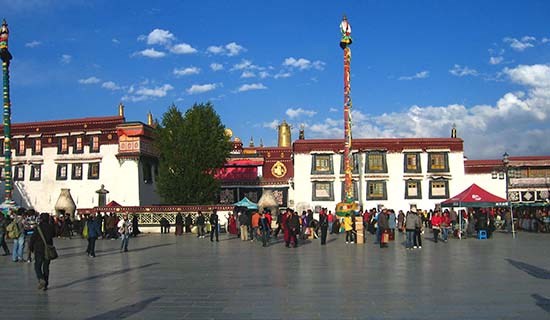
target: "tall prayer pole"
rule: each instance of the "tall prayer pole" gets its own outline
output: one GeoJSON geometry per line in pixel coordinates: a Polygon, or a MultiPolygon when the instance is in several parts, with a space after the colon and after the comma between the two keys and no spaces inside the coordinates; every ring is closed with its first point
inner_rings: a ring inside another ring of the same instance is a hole
{"type": "Polygon", "coordinates": [[[0,57],[2,61],[3,77],[3,115],[4,137],[4,155],[5,159],[4,168],[4,184],[5,188],[4,195],[4,202],[8,204],[13,204],[12,191],[13,189],[11,151],[11,107],[9,91],[9,66],[12,56],[8,49],[8,42],[9,32],[6,20],[4,18],[0,31],[0,57]]]}
{"type": "Polygon", "coordinates": [[[352,155],[350,151],[352,146],[351,117],[352,100],[351,99],[350,69],[351,61],[351,49],[348,47],[352,44],[351,31],[351,27],[346,16],[344,16],[340,25],[340,29],[342,36],[340,43],[340,47],[343,49],[344,63],[344,153],[343,157],[345,174],[344,187],[344,198],[341,203],[337,204],[336,211],[338,215],[343,216],[348,213],[353,213],[357,211],[359,205],[354,200],[352,177],[352,155]]]}

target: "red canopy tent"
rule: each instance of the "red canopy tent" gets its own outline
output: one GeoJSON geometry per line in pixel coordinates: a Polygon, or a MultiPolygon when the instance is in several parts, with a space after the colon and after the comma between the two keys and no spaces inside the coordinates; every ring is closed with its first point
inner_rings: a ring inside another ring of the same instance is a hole
{"type": "Polygon", "coordinates": [[[482,188],[475,184],[473,184],[465,190],[459,194],[444,201],[441,204],[442,207],[485,207],[504,206],[508,205],[507,200],[490,193],[482,188]]]}

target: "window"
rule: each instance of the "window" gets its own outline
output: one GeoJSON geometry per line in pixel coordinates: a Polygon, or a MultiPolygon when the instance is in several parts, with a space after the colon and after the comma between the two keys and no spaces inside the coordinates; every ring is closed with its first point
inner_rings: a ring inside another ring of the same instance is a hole
{"type": "Polygon", "coordinates": [[[31,173],[30,180],[33,181],[40,181],[41,179],[41,165],[39,164],[34,164],[32,165],[31,166],[31,173]]]}
{"type": "Polygon", "coordinates": [[[56,179],[59,180],[67,180],[67,164],[58,164],[57,167],[56,179]]]}
{"type": "Polygon", "coordinates": [[[42,147],[41,140],[42,139],[38,138],[34,140],[34,145],[32,150],[32,154],[35,155],[42,155],[42,147]]]}
{"type": "MultiPolygon", "coordinates": [[[[355,201],[359,201],[358,196],[358,185],[357,181],[352,181],[352,199],[355,201]]],[[[341,193],[341,198],[343,202],[346,198],[345,191],[345,181],[342,181],[341,188],[342,192],[341,193]]]]}
{"type": "Polygon", "coordinates": [[[405,181],[405,199],[422,199],[421,184],[421,180],[409,180],[405,181]]]}
{"type": "Polygon", "coordinates": [[[83,153],[83,140],[82,136],[77,136],[75,139],[75,141],[73,149],[73,153],[83,153]]]}
{"type": "Polygon", "coordinates": [[[90,140],[90,152],[95,153],[99,152],[100,151],[99,140],[99,136],[92,136],[90,140]]]}
{"type": "MultiPolygon", "coordinates": [[[[354,174],[358,174],[359,172],[359,165],[358,156],[360,156],[356,153],[352,156],[351,160],[353,161],[351,162],[352,172],[354,174]]],[[[343,155],[342,153],[341,159],[340,172],[341,174],[345,174],[344,168],[344,164],[345,160],[343,155]]]]}
{"type": "Polygon", "coordinates": [[[367,200],[387,200],[386,183],[385,181],[378,181],[374,180],[372,181],[367,181],[367,200]]]}
{"type": "Polygon", "coordinates": [[[153,183],[152,178],[152,165],[148,162],[144,161],[143,163],[142,161],[143,173],[143,177],[144,183],[149,184],[153,183]]]}
{"type": "Polygon", "coordinates": [[[18,140],[17,144],[16,155],[19,156],[24,156],[25,154],[25,140],[18,140]]]}
{"type": "Polygon", "coordinates": [[[83,165],[80,163],[74,163],[76,164],[72,164],[72,180],[82,180],[82,171],[83,165]]]}
{"type": "Polygon", "coordinates": [[[99,163],[90,163],[88,169],[88,179],[99,179],[99,163]]]}
{"type": "Polygon", "coordinates": [[[444,152],[439,152],[441,153],[430,153],[428,154],[428,158],[429,172],[447,172],[449,171],[448,164],[448,153],[444,152]]]}
{"type": "Polygon", "coordinates": [[[58,154],[67,154],[68,152],[68,141],[67,137],[61,137],[58,141],[58,154]]]}
{"type": "Polygon", "coordinates": [[[24,179],[24,169],[25,169],[24,165],[16,165],[14,168],[14,178],[13,176],[14,181],[23,181],[24,179]]]}
{"type": "Polygon", "coordinates": [[[407,173],[420,173],[422,172],[421,167],[420,157],[420,153],[405,153],[404,156],[404,172],[407,173]]]}
{"type": "Polygon", "coordinates": [[[430,199],[445,199],[449,198],[448,181],[446,180],[432,180],[434,181],[430,181],[430,199]]]}
{"type": "Polygon", "coordinates": [[[367,152],[366,156],[367,158],[365,172],[368,173],[387,173],[386,158],[386,152],[380,151],[369,151],[371,152],[367,152]]]}
{"type": "Polygon", "coordinates": [[[313,158],[312,165],[312,169],[311,173],[314,174],[332,174],[333,172],[332,159],[332,155],[313,154],[313,158]]]}
{"type": "Polygon", "coordinates": [[[333,183],[331,182],[313,182],[312,187],[312,200],[315,201],[333,201],[334,199],[333,187],[333,183]]]}

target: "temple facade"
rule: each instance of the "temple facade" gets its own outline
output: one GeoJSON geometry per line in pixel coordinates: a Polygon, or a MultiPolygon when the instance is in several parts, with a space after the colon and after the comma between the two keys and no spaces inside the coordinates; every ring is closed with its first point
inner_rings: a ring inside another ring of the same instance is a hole
{"type": "MultiPolygon", "coordinates": [[[[11,146],[13,154],[12,166],[14,185],[13,199],[18,205],[28,208],[33,208],[40,212],[59,213],[64,208],[56,207],[57,203],[74,202],[75,208],[88,208],[101,205],[114,200],[122,205],[133,206],[157,204],[160,200],[155,191],[155,174],[158,161],[152,146],[152,126],[139,122],[126,122],[121,104],[118,116],[110,116],[13,124],[11,146]],[[71,199],[61,199],[67,197],[67,189],[71,199]]],[[[0,163],[5,160],[0,156],[0,163]]]]}

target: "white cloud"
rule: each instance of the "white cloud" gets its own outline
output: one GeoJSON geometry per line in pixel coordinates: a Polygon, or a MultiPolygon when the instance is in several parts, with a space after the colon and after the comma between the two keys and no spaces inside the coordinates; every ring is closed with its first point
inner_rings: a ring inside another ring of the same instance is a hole
{"type": "Polygon", "coordinates": [[[119,44],[120,42],[118,39],[114,38],[113,37],[111,41],[116,44],[119,44]]]}
{"type": "Polygon", "coordinates": [[[545,43],[549,43],[550,42],[550,38],[545,38],[547,37],[544,38],[540,41],[544,44],[545,43]]]}
{"type": "Polygon", "coordinates": [[[492,65],[497,65],[501,63],[504,59],[502,56],[492,56],[491,58],[490,56],[489,63],[492,65]]]}
{"type": "Polygon", "coordinates": [[[111,81],[107,81],[103,83],[102,83],[101,87],[106,89],[116,91],[114,90],[119,90],[122,88],[115,83],[116,82],[111,81]]]}
{"type": "Polygon", "coordinates": [[[263,90],[267,89],[267,87],[260,83],[256,83],[252,84],[245,84],[238,88],[238,92],[243,92],[253,90],[263,90]]]}
{"type": "Polygon", "coordinates": [[[270,73],[266,71],[260,71],[258,74],[258,76],[262,79],[270,77],[270,73]]]}
{"type": "Polygon", "coordinates": [[[272,121],[267,123],[263,123],[262,125],[264,128],[277,129],[279,125],[279,121],[275,119],[275,120],[272,121]]]}
{"type": "Polygon", "coordinates": [[[72,56],[67,54],[62,54],[60,58],[60,62],[63,64],[67,64],[71,63],[72,59],[72,56]]]}
{"type": "Polygon", "coordinates": [[[84,79],[80,79],[77,81],[81,84],[96,84],[100,82],[101,80],[98,78],[94,76],[91,76],[91,77],[84,79]]]}
{"type": "Polygon", "coordinates": [[[276,79],[283,78],[287,78],[292,76],[293,75],[289,72],[281,72],[277,73],[274,77],[276,79]]]}
{"type": "Polygon", "coordinates": [[[399,80],[406,80],[423,79],[429,77],[429,71],[421,71],[412,76],[402,76],[397,79],[399,80]]]}
{"type": "Polygon", "coordinates": [[[139,95],[154,97],[163,97],[167,95],[167,92],[174,89],[170,84],[165,84],[161,86],[153,88],[141,88],[135,91],[136,94],[139,95]]]}
{"type": "Polygon", "coordinates": [[[164,84],[164,85],[151,88],[143,86],[150,81],[145,81],[140,84],[140,87],[136,89],[133,85],[129,87],[127,92],[128,94],[122,97],[122,101],[131,101],[136,102],[143,101],[154,98],[161,98],[166,96],[168,92],[174,89],[173,85],[168,84],[164,84]]]}
{"type": "Polygon", "coordinates": [[[256,77],[256,74],[254,72],[248,71],[243,71],[243,72],[240,77],[243,78],[251,78],[256,77]]]}
{"type": "Polygon", "coordinates": [[[178,69],[176,67],[173,71],[173,74],[177,76],[184,76],[198,74],[200,73],[200,68],[194,67],[190,67],[186,68],[182,68],[178,69]]]}
{"type": "Polygon", "coordinates": [[[154,44],[165,45],[171,43],[171,41],[175,40],[175,37],[170,31],[161,29],[155,29],[146,36],[141,35],[143,36],[138,37],[138,40],[146,40],[147,45],[156,45],[154,44]]]}
{"type": "Polygon", "coordinates": [[[231,71],[240,70],[263,70],[264,68],[258,66],[253,64],[252,63],[250,60],[244,59],[239,63],[235,64],[231,69],[231,71]]]}
{"type": "Polygon", "coordinates": [[[213,83],[209,84],[205,84],[201,85],[195,84],[193,85],[185,91],[189,94],[198,94],[207,92],[216,89],[218,85],[213,83]]]}
{"type": "MultiPolygon", "coordinates": [[[[453,122],[457,126],[458,136],[464,140],[465,155],[472,159],[485,159],[489,158],[500,159],[505,150],[512,155],[550,155],[550,128],[547,123],[550,116],[550,65],[521,65],[514,68],[508,68],[503,71],[513,83],[525,86],[525,92],[506,93],[491,105],[476,105],[469,107],[459,104],[452,104],[440,106],[425,106],[413,105],[406,110],[378,115],[368,115],[363,113],[356,107],[352,113],[354,138],[425,137],[449,137],[453,122]]],[[[309,125],[306,135],[312,138],[343,138],[343,120],[328,118],[309,125]]]]}
{"type": "Polygon", "coordinates": [[[190,54],[195,53],[198,51],[190,45],[185,43],[179,43],[181,44],[177,44],[170,48],[170,52],[174,53],[175,54],[190,54]]]}
{"type": "Polygon", "coordinates": [[[240,45],[234,42],[232,42],[225,45],[217,46],[210,46],[207,48],[207,52],[216,55],[236,56],[243,52],[247,51],[247,49],[240,45]]]}
{"type": "Polygon", "coordinates": [[[534,43],[536,40],[536,38],[531,36],[525,36],[520,39],[513,38],[509,37],[504,38],[503,41],[504,42],[509,44],[511,48],[517,51],[523,51],[528,48],[533,47],[534,47],[534,43]]]}
{"type": "Polygon", "coordinates": [[[339,109],[332,107],[329,109],[329,112],[338,112],[339,110],[339,109]]]}
{"type": "Polygon", "coordinates": [[[466,76],[476,76],[480,74],[474,69],[472,69],[466,66],[461,66],[457,64],[455,64],[452,69],[449,70],[449,72],[455,76],[461,77],[466,76]]]}
{"type": "Polygon", "coordinates": [[[210,67],[213,71],[219,71],[224,69],[224,66],[222,64],[216,63],[212,63],[211,62],[210,67]]]}
{"type": "Polygon", "coordinates": [[[149,48],[136,53],[135,54],[135,55],[139,55],[150,58],[161,58],[165,56],[166,55],[164,52],[155,50],[154,48],[149,48]]]}
{"type": "Polygon", "coordinates": [[[301,58],[297,59],[293,57],[289,57],[284,60],[282,64],[283,66],[292,68],[296,68],[300,70],[304,70],[308,69],[313,68],[320,70],[324,70],[325,63],[321,61],[314,61],[313,64],[310,60],[303,58],[301,58]]]}
{"type": "Polygon", "coordinates": [[[295,109],[289,108],[285,112],[288,117],[292,119],[295,118],[299,117],[303,115],[306,116],[311,117],[317,114],[317,112],[313,110],[308,110],[300,108],[295,109]]]}
{"type": "Polygon", "coordinates": [[[25,44],[25,47],[32,48],[34,48],[41,45],[41,42],[36,40],[34,40],[25,44]]]}

